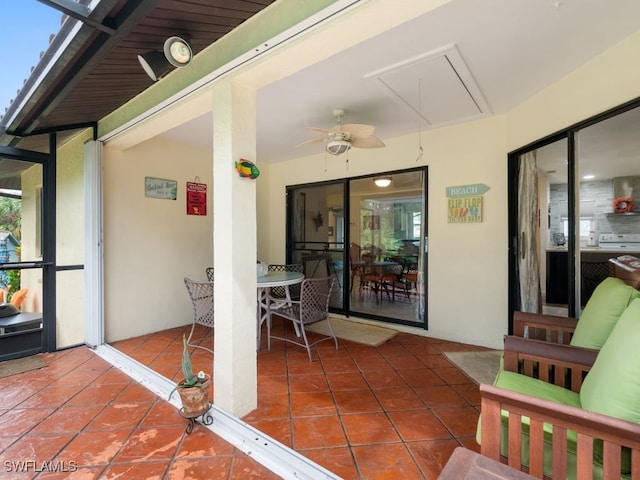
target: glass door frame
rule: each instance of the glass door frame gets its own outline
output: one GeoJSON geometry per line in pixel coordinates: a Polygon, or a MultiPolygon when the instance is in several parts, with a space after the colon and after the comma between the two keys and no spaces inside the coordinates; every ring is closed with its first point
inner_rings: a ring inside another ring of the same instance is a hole
{"type": "Polygon", "coordinates": [[[0,267],[3,270],[42,269],[42,343],[41,348],[21,352],[21,356],[42,352],[54,352],[57,346],[56,325],[56,160],[57,138],[56,133],[49,133],[49,154],[4,146],[0,146],[0,158],[38,164],[42,165],[42,210],[41,217],[42,261],[23,261],[4,263],[0,267]]]}
{"type": "Polygon", "coordinates": [[[419,297],[423,302],[422,308],[424,313],[423,322],[413,322],[384,316],[352,311],[349,292],[343,295],[343,301],[342,308],[330,307],[330,312],[351,316],[355,316],[415,327],[428,330],[428,209],[428,166],[419,166],[421,167],[391,171],[314,183],[290,185],[286,186],[286,236],[285,257],[287,263],[293,263],[295,247],[293,236],[292,220],[295,214],[291,193],[299,189],[329,185],[343,185],[344,229],[344,240],[342,262],[344,267],[342,273],[341,284],[343,289],[350,285],[349,256],[349,245],[351,241],[351,237],[349,225],[350,221],[351,204],[350,185],[352,181],[366,179],[373,179],[380,176],[390,176],[415,172],[420,172],[424,178],[423,203],[422,207],[423,211],[421,247],[423,259],[420,274],[424,280],[424,293],[419,297]]]}
{"type": "Polygon", "coordinates": [[[579,205],[577,201],[580,184],[577,173],[577,165],[578,159],[577,144],[579,132],[586,128],[633,109],[640,108],[640,98],[638,98],[577,123],[565,129],[543,138],[509,153],[507,161],[508,177],[508,328],[509,334],[513,334],[513,313],[519,309],[519,299],[520,295],[517,265],[520,247],[518,225],[518,181],[520,162],[520,157],[524,154],[561,140],[567,140],[568,208],[568,222],[567,249],[568,261],[567,268],[568,286],[568,316],[578,318],[580,311],[580,284],[578,274],[580,270],[579,239],[576,235],[576,218],[579,214],[578,209],[579,205]]]}

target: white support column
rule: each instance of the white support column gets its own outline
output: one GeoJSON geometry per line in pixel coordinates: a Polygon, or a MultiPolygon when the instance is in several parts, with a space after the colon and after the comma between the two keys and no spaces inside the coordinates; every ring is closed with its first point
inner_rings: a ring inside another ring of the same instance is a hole
{"type": "Polygon", "coordinates": [[[214,88],[213,123],[213,148],[214,250],[215,283],[214,304],[215,315],[214,372],[214,402],[217,407],[239,417],[257,408],[256,321],[256,183],[261,179],[254,180],[238,177],[234,163],[242,158],[255,162],[256,154],[256,92],[229,79],[221,80],[214,88]]]}

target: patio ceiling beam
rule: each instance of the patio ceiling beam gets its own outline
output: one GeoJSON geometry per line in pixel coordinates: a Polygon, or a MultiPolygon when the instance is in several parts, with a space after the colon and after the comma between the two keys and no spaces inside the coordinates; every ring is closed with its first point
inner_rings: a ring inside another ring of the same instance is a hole
{"type": "Polygon", "coordinates": [[[34,163],[43,164],[47,163],[50,159],[50,155],[43,153],[34,151],[26,150],[8,146],[0,146],[0,159],[25,161],[29,161],[34,163]]]}
{"type": "Polygon", "coordinates": [[[113,35],[116,31],[115,29],[100,22],[94,20],[90,18],[91,10],[86,6],[71,0],[37,0],[40,2],[84,23],[110,35],[113,35]]]}

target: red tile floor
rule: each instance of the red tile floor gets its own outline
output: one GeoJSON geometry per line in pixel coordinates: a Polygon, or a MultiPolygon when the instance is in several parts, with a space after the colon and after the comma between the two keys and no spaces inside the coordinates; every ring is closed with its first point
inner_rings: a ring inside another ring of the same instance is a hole
{"type": "MultiPolygon", "coordinates": [[[[377,348],[341,340],[337,351],[331,342],[320,343],[310,364],[305,349],[273,339],[271,351],[267,351],[264,336],[258,358],[258,408],[242,420],[345,479],[436,479],[457,445],[480,451],[474,437],[479,411],[478,386],[443,356],[444,351],[482,350],[478,347],[402,333],[377,348]]],[[[280,478],[201,425],[197,425],[191,434],[185,434],[186,422],[175,408],[83,346],[41,356],[49,365],[36,371],[0,379],[0,478],[31,479],[79,478],[84,479],[132,478],[181,479],[189,478],[252,479],[280,478]]],[[[180,380],[181,338],[185,328],[177,328],[114,343],[114,347],[172,380],[180,380]]],[[[195,370],[211,371],[212,354],[196,348],[192,358],[195,370]]],[[[273,324],[279,335],[293,335],[291,328],[276,319],[273,324]]],[[[207,343],[212,343],[211,331],[201,330],[207,343]]]]}

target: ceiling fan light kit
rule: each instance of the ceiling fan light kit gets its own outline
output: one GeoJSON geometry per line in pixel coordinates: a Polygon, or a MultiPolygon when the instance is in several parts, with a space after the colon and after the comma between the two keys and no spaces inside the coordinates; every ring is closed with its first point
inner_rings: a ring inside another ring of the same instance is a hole
{"type": "Polygon", "coordinates": [[[345,140],[335,140],[327,143],[326,148],[327,152],[333,155],[340,155],[346,152],[351,148],[351,144],[345,140]]]}
{"type": "Polygon", "coordinates": [[[337,120],[337,124],[331,129],[318,128],[314,127],[307,127],[307,130],[317,134],[323,135],[324,137],[308,140],[298,145],[301,146],[318,143],[326,143],[325,149],[328,154],[335,155],[340,155],[348,151],[352,148],[380,148],[386,146],[379,138],[374,135],[375,129],[374,125],[356,124],[343,124],[341,119],[344,114],[344,109],[340,108],[335,108],[332,113],[337,120]]]}

